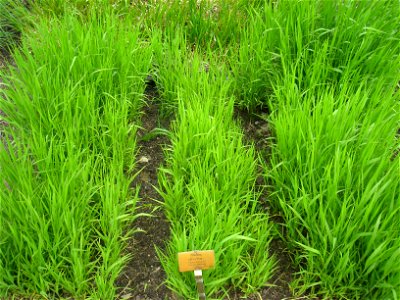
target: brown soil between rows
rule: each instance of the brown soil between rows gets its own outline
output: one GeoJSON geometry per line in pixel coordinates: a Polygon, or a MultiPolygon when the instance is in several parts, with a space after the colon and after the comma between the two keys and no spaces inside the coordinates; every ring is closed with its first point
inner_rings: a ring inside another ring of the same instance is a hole
{"type": "MultiPolygon", "coordinates": [[[[275,271],[271,279],[267,284],[271,285],[260,290],[258,293],[247,298],[253,300],[259,299],[266,300],[301,299],[305,299],[304,297],[296,298],[290,289],[289,285],[294,278],[295,269],[293,268],[291,258],[282,240],[276,238],[270,243],[269,255],[275,256],[277,263],[275,271]]],[[[268,160],[272,144],[271,139],[272,134],[270,124],[266,121],[268,114],[268,110],[258,110],[257,112],[251,113],[245,110],[236,109],[234,117],[236,121],[240,124],[243,131],[245,140],[250,144],[254,145],[257,154],[259,154],[263,160],[268,160]]],[[[281,217],[274,215],[270,208],[267,189],[262,188],[266,185],[264,175],[265,170],[260,164],[258,167],[258,175],[256,188],[261,191],[259,202],[261,207],[270,217],[271,222],[275,223],[279,230],[283,230],[281,225],[282,221],[281,217]]]]}
{"type": "MultiPolygon", "coordinates": [[[[160,127],[159,123],[159,105],[157,102],[157,93],[154,84],[149,84],[146,91],[147,97],[147,104],[144,108],[143,111],[141,128],[137,131],[138,145],[137,143],[138,151],[137,155],[138,159],[137,170],[135,170],[140,172],[133,183],[133,187],[140,186],[139,195],[140,199],[137,204],[136,213],[151,214],[151,217],[146,216],[140,217],[132,224],[132,229],[139,230],[130,241],[127,250],[134,256],[125,267],[115,285],[121,289],[119,295],[119,299],[139,299],[143,300],[168,299],[173,299],[173,295],[163,283],[166,279],[166,275],[157,256],[156,249],[164,250],[170,234],[169,224],[163,212],[163,209],[158,202],[162,201],[161,197],[155,189],[158,185],[158,169],[164,161],[163,147],[169,143],[168,137],[159,135],[148,140],[140,139],[154,129],[160,127]]],[[[168,128],[168,121],[165,121],[163,126],[168,128]]]]}

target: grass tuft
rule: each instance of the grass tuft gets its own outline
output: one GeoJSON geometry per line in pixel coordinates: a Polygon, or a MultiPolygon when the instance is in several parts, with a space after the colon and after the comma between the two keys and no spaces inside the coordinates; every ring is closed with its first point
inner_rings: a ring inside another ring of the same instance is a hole
{"type": "Polygon", "coordinates": [[[23,0],[0,0],[0,59],[8,55],[16,44],[19,39],[21,34],[24,30],[24,28],[28,22],[29,11],[28,9],[29,5],[23,0]]]}
{"type": "MultiPolygon", "coordinates": [[[[257,202],[258,194],[255,189],[257,161],[254,146],[245,146],[242,133],[233,120],[233,99],[228,97],[229,81],[213,81],[214,77],[207,72],[197,76],[198,71],[195,67],[193,76],[202,78],[196,83],[202,87],[202,93],[198,93],[191,85],[180,85],[177,94],[179,107],[176,120],[173,127],[172,148],[166,152],[167,160],[166,167],[161,170],[159,180],[167,216],[171,223],[171,239],[165,252],[159,252],[162,263],[168,275],[166,283],[174,291],[187,299],[196,299],[196,291],[192,274],[179,274],[177,263],[177,252],[208,249],[215,249],[217,265],[215,270],[205,271],[204,278],[206,285],[206,293],[211,297],[227,297],[230,289],[235,288],[248,294],[265,285],[270,278],[275,266],[275,259],[267,254],[270,241],[273,237],[272,226],[268,220],[268,216],[260,211],[257,202]]],[[[199,62],[195,55],[194,62],[199,62]]]]}
{"type": "Polygon", "coordinates": [[[115,295],[114,282],[129,256],[122,256],[125,239],[131,234],[126,227],[135,217],[134,211],[137,194],[129,188],[133,179],[131,175],[135,162],[135,134],[145,86],[145,79],[150,67],[152,53],[150,44],[141,40],[139,30],[120,22],[111,13],[103,16],[93,16],[83,24],[77,17],[67,16],[59,20],[43,20],[36,28],[36,34],[23,39],[22,48],[14,53],[15,67],[11,67],[9,74],[3,74],[7,87],[0,103],[0,108],[7,116],[3,118],[9,125],[6,129],[7,136],[11,137],[0,151],[0,164],[1,168],[0,211],[0,287],[1,297],[12,295],[39,295],[59,298],[69,296],[80,298],[92,297],[100,299],[112,299],[115,295]]]}

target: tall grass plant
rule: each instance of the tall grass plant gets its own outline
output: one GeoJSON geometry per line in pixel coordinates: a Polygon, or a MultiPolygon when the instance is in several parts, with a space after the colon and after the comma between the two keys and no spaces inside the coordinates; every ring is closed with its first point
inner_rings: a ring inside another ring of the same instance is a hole
{"type": "MultiPolygon", "coordinates": [[[[399,124],[399,94],[394,92],[398,79],[399,62],[398,17],[398,3],[389,1],[375,2],[303,2],[293,5],[289,2],[283,1],[274,6],[266,7],[266,12],[274,17],[279,31],[279,53],[280,67],[274,77],[272,86],[273,92],[267,100],[272,112],[270,119],[273,126],[274,143],[270,165],[266,166],[266,177],[270,181],[273,192],[270,203],[283,214],[287,241],[294,254],[294,262],[300,268],[299,277],[292,285],[300,294],[306,292],[328,298],[335,297],[357,299],[397,299],[399,295],[399,214],[399,158],[392,155],[399,144],[395,137],[399,124]]],[[[268,26],[260,26],[260,30],[267,30],[268,26]]],[[[270,70],[268,63],[264,69],[270,70]]]]}
{"type": "MultiPolygon", "coordinates": [[[[160,258],[168,276],[166,283],[174,291],[187,299],[196,299],[196,291],[192,274],[179,274],[177,263],[177,252],[185,251],[211,249],[215,250],[217,264],[215,270],[205,271],[204,276],[207,294],[212,298],[227,297],[230,289],[235,288],[249,294],[266,285],[274,270],[275,259],[268,254],[269,245],[273,235],[272,225],[268,222],[268,216],[261,211],[258,205],[258,194],[255,189],[257,161],[254,146],[247,146],[243,140],[243,135],[233,120],[234,100],[228,96],[229,84],[226,80],[216,82],[210,73],[202,72],[199,76],[203,94],[193,89],[191,85],[180,85],[177,94],[178,107],[177,118],[173,125],[172,146],[166,153],[167,158],[166,167],[161,169],[159,180],[161,192],[165,202],[166,214],[171,223],[171,239],[165,252],[160,252],[160,258]]],[[[200,71],[194,69],[195,75],[200,71]]]]}
{"type": "Polygon", "coordinates": [[[120,22],[111,14],[92,16],[85,24],[72,15],[59,19],[44,20],[36,26],[35,34],[25,38],[20,49],[14,53],[15,66],[3,75],[7,88],[3,91],[0,108],[5,114],[7,141],[0,151],[1,181],[0,198],[0,297],[20,295],[59,298],[70,296],[80,298],[111,299],[115,297],[114,283],[128,257],[122,255],[125,239],[131,234],[126,225],[136,217],[134,211],[137,194],[130,187],[135,160],[135,134],[145,86],[145,78],[150,67],[152,53],[150,43],[141,41],[139,30],[120,22]]]}

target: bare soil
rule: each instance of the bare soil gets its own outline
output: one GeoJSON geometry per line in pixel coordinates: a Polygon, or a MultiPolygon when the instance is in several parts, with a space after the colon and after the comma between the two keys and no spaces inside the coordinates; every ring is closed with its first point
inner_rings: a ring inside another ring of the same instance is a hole
{"type": "MultiPolygon", "coordinates": [[[[292,266],[292,262],[289,254],[282,240],[276,238],[270,243],[269,255],[273,255],[277,260],[277,265],[273,276],[267,284],[272,286],[263,288],[258,293],[247,298],[252,300],[261,299],[275,300],[292,299],[299,299],[294,296],[289,287],[290,282],[291,282],[296,271],[292,266]]],[[[272,134],[270,126],[267,120],[269,112],[265,109],[252,113],[245,110],[236,109],[234,117],[236,121],[240,124],[244,134],[245,139],[249,144],[253,144],[257,152],[263,160],[268,160],[272,143],[272,134]]],[[[277,227],[280,231],[284,231],[281,225],[282,219],[274,214],[268,204],[268,190],[263,188],[266,184],[264,176],[264,168],[259,164],[258,171],[257,185],[256,188],[262,192],[259,199],[260,205],[265,212],[270,215],[270,219],[277,227]]]]}
{"type": "Polygon", "coordinates": [[[143,300],[152,299],[172,299],[173,297],[171,293],[163,283],[166,278],[165,273],[157,256],[156,249],[164,250],[170,234],[169,224],[164,214],[160,202],[163,200],[156,190],[158,183],[157,173],[159,168],[164,161],[163,147],[169,143],[168,137],[164,136],[158,135],[148,140],[142,138],[154,129],[163,126],[168,129],[169,120],[165,120],[162,124],[159,124],[159,113],[158,94],[153,81],[149,80],[146,91],[147,97],[147,104],[144,108],[141,120],[142,124],[137,134],[139,151],[137,155],[138,159],[137,171],[141,171],[132,185],[141,187],[139,194],[140,200],[137,204],[136,213],[151,214],[151,217],[139,217],[131,226],[136,230],[140,230],[141,232],[136,233],[130,242],[127,250],[133,254],[133,258],[126,266],[116,283],[121,289],[119,299],[139,299],[143,300]]]}

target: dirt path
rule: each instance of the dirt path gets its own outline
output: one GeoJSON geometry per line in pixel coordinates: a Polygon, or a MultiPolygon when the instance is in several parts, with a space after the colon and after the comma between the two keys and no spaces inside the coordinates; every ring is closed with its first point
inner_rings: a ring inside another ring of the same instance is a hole
{"type": "MultiPolygon", "coordinates": [[[[163,212],[163,208],[155,201],[162,201],[162,199],[154,187],[158,187],[158,179],[157,177],[158,169],[164,161],[163,146],[170,142],[166,136],[158,135],[153,137],[148,140],[143,137],[155,128],[160,127],[159,120],[159,111],[157,93],[154,83],[150,81],[146,90],[148,100],[142,118],[142,127],[138,132],[138,158],[137,171],[142,170],[135,180],[134,185],[141,185],[139,196],[140,200],[137,204],[137,213],[153,214],[153,217],[140,217],[132,225],[134,229],[139,229],[143,231],[136,233],[130,242],[127,250],[133,255],[133,258],[125,268],[120,277],[116,282],[116,286],[121,287],[120,299],[139,299],[143,300],[150,299],[155,300],[172,299],[172,295],[163,283],[166,275],[158,259],[155,247],[164,250],[166,242],[169,240],[169,224],[163,212]]],[[[161,127],[167,127],[169,122],[165,122],[161,127]]]]}
{"type": "MultiPolygon", "coordinates": [[[[300,298],[295,298],[289,288],[289,283],[292,281],[295,271],[292,266],[290,257],[285,248],[284,242],[278,239],[275,239],[271,242],[270,255],[274,255],[277,259],[277,268],[272,278],[269,283],[275,286],[261,289],[258,294],[248,298],[254,300],[259,299],[277,300],[290,299],[298,299],[300,298]]],[[[253,143],[258,154],[260,154],[262,158],[267,159],[267,157],[270,153],[271,141],[267,140],[271,137],[271,132],[269,124],[261,117],[251,114],[246,111],[236,110],[235,115],[236,120],[241,124],[246,139],[249,143],[253,143]]],[[[278,217],[273,215],[268,205],[268,194],[264,189],[259,201],[266,211],[271,216],[270,220],[280,226],[279,223],[283,221],[278,217]]],[[[257,179],[257,186],[260,190],[265,183],[263,175],[264,170],[259,165],[259,175],[257,179]]],[[[259,115],[267,116],[268,112],[260,110],[259,115]]]]}

